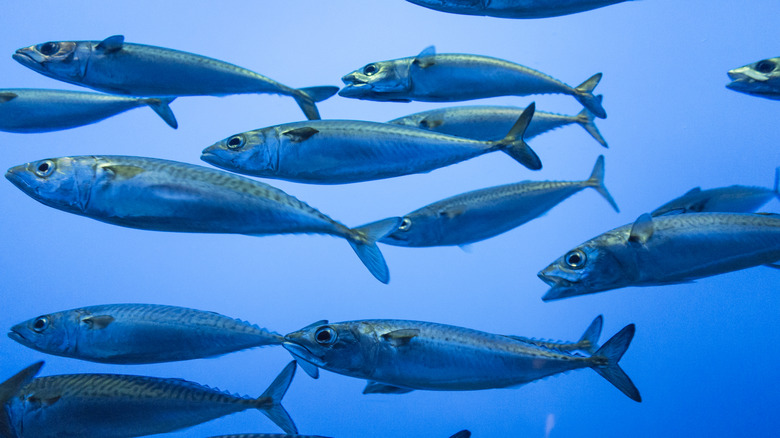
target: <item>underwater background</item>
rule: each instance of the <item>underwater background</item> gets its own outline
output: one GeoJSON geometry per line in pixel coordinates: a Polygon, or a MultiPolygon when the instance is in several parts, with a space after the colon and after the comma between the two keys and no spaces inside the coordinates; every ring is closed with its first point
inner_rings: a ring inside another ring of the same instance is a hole
{"type": "MultiPolygon", "coordinates": [[[[606,185],[622,210],[618,215],[594,190],[584,190],[539,218],[509,232],[468,247],[405,248],[379,244],[390,268],[391,282],[383,286],[368,273],[342,239],[318,235],[250,236],[164,233],[117,227],[43,206],[6,181],[0,183],[2,250],[0,254],[0,329],[39,315],[82,306],[115,303],[160,303],[213,311],[286,334],[321,319],[336,321],[373,318],[415,319],[536,338],[576,340],[596,315],[605,315],[602,343],[628,323],[636,323],[636,336],[620,364],[642,393],[643,403],[634,403],[590,369],[572,372],[511,389],[453,392],[416,391],[403,395],[361,395],[364,381],[323,371],[317,381],[299,371],[283,403],[302,433],[341,437],[447,437],[461,429],[470,429],[474,437],[667,436],[772,436],[776,433],[780,294],[777,269],[758,267],[680,285],[622,289],[545,303],[540,298],[548,288],[535,274],[577,244],[638,217],[694,187],[711,188],[735,184],[771,187],[780,158],[777,137],[780,103],[726,90],[727,70],[778,55],[780,3],[775,0],[720,2],[644,0],[557,18],[518,20],[454,15],[428,10],[402,0],[172,1],[97,2],[5,1],[0,19],[1,87],[81,89],[34,73],[10,59],[15,49],[51,40],[99,40],[122,33],[126,41],[183,50],[234,63],[294,87],[341,84],[340,77],[373,61],[413,56],[431,44],[441,53],[467,53],[493,56],[534,68],[574,86],[600,71],[605,75],[594,92],[603,95],[608,118],[595,120],[610,149],[604,149],[578,126],[569,126],[529,140],[545,167],[533,173],[501,154],[489,154],[425,174],[355,184],[320,186],[265,180],[350,227],[407,213],[431,202],[471,190],[525,180],[578,180],[587,178],[598,155],[606,155],[606,185]]],[[[200,164],[200,150],[232,134],[304,118],[292,98],[263,94],[180,98],[170,104],[179,122],[178,130],[169,129],[149,108],[139,108],[89,126],[43,134],[0,134],[0,169],[48,157],[91,154],[140,155],[200,164]]],[[[179,378],[257,397],[292,357],[281,347],[256,348],[210,359],[142,366],[106,365],[44,355],[4,337],[0,341],[0,379],[45,358],[42,375],[73,373],[120,373],[179,378]]],[[[323,118],[382,121],[441,106],[491,104],[523,106],[535,100],[537,110],[576,115],[582,107],[568,95],[493,98],[456,104],[369,102],[335,96],[317,105],[323,118]]],[[[278,428],[259,412],[248,410],[162,437],[195,437],[244,432],[278,432],[278,428]]],[[[777,199],[761,210],[779,212],[777,199]]]]}

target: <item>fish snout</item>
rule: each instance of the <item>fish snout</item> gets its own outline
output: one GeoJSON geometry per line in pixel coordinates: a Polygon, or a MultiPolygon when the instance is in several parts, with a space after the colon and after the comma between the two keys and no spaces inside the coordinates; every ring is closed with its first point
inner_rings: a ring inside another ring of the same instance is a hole
{"type": "Polygon", "coordinates": [[[13,59],[25,66],[32,68],[40,66],[43,61],[45,60],[43,56],[34,49],[34,45],[26,48],[18,49],[12,56],[13,59]]]}

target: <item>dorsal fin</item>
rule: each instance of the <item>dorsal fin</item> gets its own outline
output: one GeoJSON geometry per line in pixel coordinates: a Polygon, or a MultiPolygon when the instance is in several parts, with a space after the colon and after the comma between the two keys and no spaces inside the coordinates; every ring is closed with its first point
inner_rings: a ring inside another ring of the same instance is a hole
{"type": "Polygon", "coordinates": [[[435,63],[433,57],[436,55],[435,46],[431,45],[422,50],[414,59],[412,63],[420,68],[426,68],[431,66],[435,63]]]}
{"type": "Polygon", "coordinates": [[[102,41],[96,46],[96,50],[102,51],[106,53],[112,53],[121,50],[123,46],[124,40],[124,35],[115,35],[107,38],[102,41]]]}
{"type": "Polygon", "coordinates": [[[694,194],[698,193],[702,191],[700,187],[695,187],[690,190],[686,192],[683,196],[691,195],[694,194]]]}
{"type": "Polygon", "coordinates": [[[649,213],[644,213],[636,220],[632,226],[628,240],[631,243],[635,243],[643,245],[650,239],[653,234],[654,230],[652,218],[649,213]]]}

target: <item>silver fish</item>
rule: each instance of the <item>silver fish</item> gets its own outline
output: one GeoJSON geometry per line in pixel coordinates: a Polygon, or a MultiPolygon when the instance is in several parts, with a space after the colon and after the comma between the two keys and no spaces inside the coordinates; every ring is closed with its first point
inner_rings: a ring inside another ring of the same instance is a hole
{"type": "Polygon", "coordinates": [[[302,435],[294,434],[296,435],[282,434],[258,433],[250,433],[246,434],[239,434],[225,435],[213,436],[209,438],[329,438],[324,436],[314,435],[302,435]]]}
{"type": "Polygon", "coordinates": [[[9,337],[26,346],[45,353],[95,362],[119,364],[143,364],[185,360],[216,356],[252,347],[281,344],[284,339],[281,335],[248,323],[215,313],[180,307],[148,304],[111,304],[85,307],[43,315],[16,325],[12,328],[9,337]]]}
{"type": "Polygon", "coordinates": [[[587,11],[623,2],[628,0],[407,0],[411,3],[431,9],[443,12],[465,15],[487,16],[505,18],[517,18],[521,19],[542,18],[561,16],[587,11]]]}
{"type": "Polygon", "coordinates": [[[295,198],[272,186],[233,174],[190,164],[152,158],[117,156],[75,156],[40,160],[13,167],[6,174],[6,178],[29,196],[48,206],[116,225],[149,230],[183,232],[244,234],[257,236],[286,233],[321,233],[345,238],[374,276],[384,283],[390,281],[387,266],[375,242],[400,224],[400,217],[365,227],[350,229],[295,198]]]}
{"type": "Polygon", "coordinates": [[[467,192],[428,205],[405,215],[399,229],[383,238],[379,242],[397,246],[420,247],[451,245],[464,245],[486,239],[508,231],[542,215],[567,198],[588,187],[592,187],[602,195],[616,211],[620,211],[604,185],[604,156],[599,156],[589,179],[582,181],[546,181],[540,182],[526,181],[467,192]]]}
{"type": "Polygon", "coordinates": [[[367,100],[407,102],[411,101],[448,102],[500,96],[522,96],[534,94],[558,93],[572,96],[599,118],[605,118],[606,114],[600,99],[592,94],[602,75],[597,73],[577,87],[572,87],[539,71],[507,61],[486,56],[466,54],[436,54],[434,47],[430,45],[417,56],[385,61],[373,62],[344,76],[341,80],[347,85],[338,92],[340,96],[367,100]]]}
{"type": "Polygon", "coordinates": [[[295,89],[247,69],[208,57],[161,47],[137,44],[125,43],[123,35],[115,35],[100,41],[52,41],[19,49],[12,57],[23,65],[37,72],[55,79],[109,93],[134,96],[157,97],[208,95],[219,96],[234,94],[274,93],[293,97],[309,119],[320,119],[315,103],[326,99],[338,92],[338,87],[329,86],[295,89]]]}
{"type": "Polygon", "coordinates": [[[780,168],[777,168],[775,178],[775,184],[773,189],[758,187],[735,185],[725,187],[703,190],[699,187],[692,189],[681,196],[664,204],[650,213],[653,217],[669,214],[677,214],[697,212],[726,212],[747,213],[756,211],[773,198],[780,198],[780,168]]]}
{"type": "Polygon", "coordinates": [[[780,215],[766,214],[711,213],[692,213],[655,217],[643,213],[634,223],[611,230],[576,247],[538,273],[539,277],[551,287],[542,299],[547,301],[631,286],[646,286],[687,283],[697,279],[765,264],[771,264],[780,260],[780,215]]]}
{"type": "Polygon", "coordinates": [[[104,438],[132,437],[169,432],[192,426],[233,413],[253,408],[263,413],[288,434],[298,433],[294,423],[282,406],[281,401],[293,378],[296,366],[294,361],[287,365],[261,396],[256,398],[235,395],[180,379],[167,379],[141,376],[106,374],[76,374],[39,377],[28,384],[5,406],[16,436],[41,438],[94,436],[104,438]]]}
{"type": "Polygon", "coordinates": [[[517,386],[558,373],[581,368],[592,368],[634,401],[640,401],[639,392],[617,363],[628,347],[634,333],[633,324],[624,328],[589,357],[526,342],[521,338],[499,335],[458,327],[427,322],[396,320],[361,320],[330,324],[326,321],[320,321],[285,336],[284,347],[308,366],[316,366],[336,373],[368,380],[364,393],[405,393],[415,389],[428,390],[474,390],[517,386]]]}
{"type": "Polygon", "coordinates": [[[153,109],[168,125],[175,129],[179,126],[168,104],[174,99],[142,98],[134,98],[86,92],[42,89],[18,89],[0,89],[0,131],[19,133],[37,133],[68,129],[93,123],[140,106],[146,105],[153,109]]]}
{"type": "MultiPolygon", "coordinates": [[[[518,119],[524,108],[504,106],[486,106],[464,106],[441,108],[417,113],[391,120],[387,123],[410,126],[450,135],[486,141],[493,141],[500,140],[518,119]]],[[[593,114],[584,108],[580,113],[574,116],[539,111],[535,111],[532,119],[523,136],[526,141],[536,136],[557,128],[576,123],[583,127],[602,146],[607,147],[607,143],[601,135],[594,122],[593,114]]]]}
{"type": "Polygon", "coordinates": [[[780,100],[780,57],[776,57],[763,60],[740,67],[729,71],[728,76],[733,81],[725,86],[729,89],[751,95],[774,100],[780,100]]]}
{"type": "Polygon", "coordinates": [[[0,384],[0,437],[5,438],[18,438],[12,429],[11,422],[8,411],[5,409],[5,405],[20,392],[22,388],[30,382],[37,374],[43,365],[43,361],[39,361],[27,367],[10,378],[0,384]]]}
{"type": "Polygon", "coordinates": [[[533,115],[533,104],[527,108],[502,140],[491,142],[467,139],[405,126],[365,121],[331,120],[312,121],[284,124],[233,135],[203,150],[201,159],[215,166],[240,173],[299,182],[322,184],[341,184],[380,179],[425,172],[494,151],[503,151],[528,168],[535,170],[542,168],[537,154],[523,141],[523,133],[533,115]]]}

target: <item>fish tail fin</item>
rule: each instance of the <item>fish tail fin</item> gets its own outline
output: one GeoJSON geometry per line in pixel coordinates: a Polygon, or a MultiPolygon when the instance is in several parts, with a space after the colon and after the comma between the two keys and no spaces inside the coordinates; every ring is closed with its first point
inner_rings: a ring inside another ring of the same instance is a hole
{"type": "Polygon", "coordinates": [[[171,128],[177,129],[178,125],[177,121],[169,105],[175,98],[147,98],[142,101],[147,105],[165,121],[171,128]]]}
{"type": "Polygon", "coordinates": [[[306,116],[310,120],[319,120],[320,116],[315,103],[322,101],[334,95],[339,91],[339,87],[333,86],[319,86],[315,87],[311,87],[296,89],[292,95],[306,116]]]}
{"type": "Polygon", "coordinates": [[[587,182],[588,186],[592,187],[607,200],[616,212],[620,212],[616,203],[604,185],[604,158],[601,154],[597,159],[591,174],[587,182]]]}
{"type": "Polygon", "coordinates": [[[277,425],[288,434],[297,434],[297,428],[287,412],[281,404],[282,399],[290,385],[295,373],[296,367],[296,361],[291,361],[280,373],[261,396],[256,400],[258,409],[262,412],[277,425]]]}
{"type": "Polygon", "coordinates": [[[598,342],[603,326],[603,315],[598,315],[587,328],[577,343],[580,348],[585,351],[592,354],[598,349],[598,342]]]}
{"type": "Polygon", "coordinates": [[[351,246],[358,256],[374,277],[384,284],[389,283],[389,271],[383,256],[375,242],[393,232],[400,226],[402,219],[398,217],[394,217],[367,224],[352,230],[355,237],[348,239],[351,246]]]}
{"type": "Polygon", "coordinates": [[[606,113],[601,103],[601,98],[593,95],[592,92],[598,84],[602,77],[602,73],[597,73],[592,76],[575,88],[575,93],[574,97],[586,108],[592,112],[596,117],[603,118],[607,118],[606,113]]]}
{"type": "Polygon", "coordinates": [[[620,367],[618,363],[628,348],[635,332],[635,328],[634,324],[629,324],[612,337],[600,348],[591,357],[595,359],[601,359],[602,362],[590,367],[599,374],[634,401],[641,402],[641,397],[638,390],[628,376],[620,367]]]}
{"type": "MultiPolygon", "coordinates": [[[[600,144],[607,149],[608,147],[607,143],[603,137],[595,124],[595,118],[593,113],[586,108],[582,108],[584,109],[576,116],[577,123],[581,126],[600,144]]],[[[602,99],[602,95],[596,96],[600,104],[602,99]]]]}
{"type": "Polygon", "coordinates": [[[780,167],[778,167],[777,169],[776,167],[774,186],[773,191],[778,199],[780,199],[780,167]]]}
{"type": "Polygon", "coordinates": [[[509,132],[503,139],[495,143],[495,146],[509,155],[514,159],[526,167],[532,170],[539,170],[542,166],[540,159],[524,140],[523,137],[527,128],[531,121],[535,110],[535,102],[527,106],[509,132]]]}

